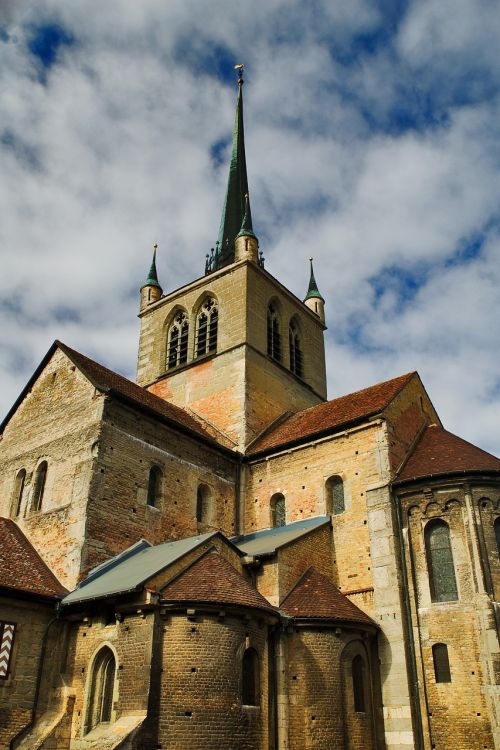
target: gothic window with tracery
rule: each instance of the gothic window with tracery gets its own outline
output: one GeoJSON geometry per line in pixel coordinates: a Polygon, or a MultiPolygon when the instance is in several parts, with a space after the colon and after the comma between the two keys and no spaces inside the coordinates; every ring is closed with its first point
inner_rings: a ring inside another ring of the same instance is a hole
{"type": "Polygon", "coordinates": [[[167,364],[167,369],[172,369],[187,362],[188,354],[188,347],[189,325],[185,311],[179,311],[175,316],[168,333],[167,364]]]}
{"type": "Polygon", "coordinates": [[[290,364],[290,371],[302,379],[303,376],[303,355],[301,347],[301,340],[299,330],[296,321],[292,320],[289,327],[289,342],[290,364]]]}
{"type": "Polygon", "coordinates": [[[31,511],[40,511],[42,507],[43,496],[45,489],[47,470],[47,461],[42,461],[39,465],[36,472],[33,496],[31,506],[31,511]]]}
{"type": "Polygon", "coordinates": [[[267,354],[275,360],[281,363],[281,345],[280,322],[279,314],[275,304],[271,303],[268,307],[267,316],[267,354]]]}
{"type": "Polygon", "coordinates": [[[26,469],[21,469],[17,474],[15,479],[14,490],[12,499],[11,512],[11,518],[17,518],[20,513],[24,490],[26,475],[26,469]]]}
{"type": "Polygon", "coordinates": [[[436,683],[442,683],[451,682],[451,676],[448,651],[447,645],[442,643],[437,643],[432,646],[432,650],[435,678],[436,683]]]}
{"type": "Polygon", "coordinates": [[[281,527],[286,525],[286,508],[285,497],[281,493],[277,493],[271,497],[271,520],[273,528],[281,527]]]}
{"type": "Polygon", "coordinates": [[[358,655],[354,657],[352,664],[352,680],[353,688],[354,708],[356,712],[365,712],[365,701],[364,668],[364,662],[362,656],[358,655]]]}
{"type": "Polygon", "coordinates": [[[197,317],[195,351],[195,356],[200,357],[217,351],[218,322],[218,306],[216,300],[212,297],[208,297],[203,303],[197,317]]]}
{"type": "Polygon", "coordinates": [[[345,505],[344,484],[342,478],[339,476],[331,476],[326,482],[326,510],[329,515],[337,515],[345,511],[345,505]]]}
{"type": "Polygon", "coordinates": [[[86,732],[89,732],[99,724],[110,723],[112,719],[113,699],[116,669],[116,663],[114,654],[109,647],[105,646],[100,650],[95,659],[93,666],[89,692],[87,713],[86,732]]]}
{"type": "Polygon", "coordinates": [[[425,529],[425,541],[431,597],[432,601],[440,602],[458,600],[458,595],[449,528],[447,523],[440,519],[429,521],[425,529]]]}
{"type": "Polygon", "coordinates": [[[242,690],[242,705],[255,706],[259,705],[259,659],[256,650],[252,648],[247,648],[243,654],[241,682],[242,690]]]}

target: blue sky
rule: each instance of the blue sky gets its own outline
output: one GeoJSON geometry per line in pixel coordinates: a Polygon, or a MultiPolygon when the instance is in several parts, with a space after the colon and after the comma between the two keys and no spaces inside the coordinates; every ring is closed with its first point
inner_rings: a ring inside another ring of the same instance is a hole
{"type": "Polygon", "coordinates": [[[2,272],[0,282],[0,409],[4,414],[55,337],[133,378],[138,332],[138,290],[149,267],[153,242],[159,242],[158,270],[165,290],[173,289],[203,273],[205,255],[217,237],[226,180],[236,92],[233,64],[246,64],[245,113],[248,170],[254,223],[269,270],[300,297],[307,290],[309,254],[314,256],[317,279],[326,302],[329,397],[417,368],[447,428],[500,455],[499,335],[500,103],[500,6],[488,0],[363,1],[270,2],[254,5],[217,0],[212,3],[109,0],[92,14],[86,1],[41,0],[37,3],[6,1],[0,7],[0,170],[2,272]]]}

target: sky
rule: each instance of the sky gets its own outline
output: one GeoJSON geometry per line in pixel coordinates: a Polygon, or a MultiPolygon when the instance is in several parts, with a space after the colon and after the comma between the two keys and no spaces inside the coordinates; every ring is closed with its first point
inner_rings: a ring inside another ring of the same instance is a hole
{"type": "Polygon", "coordinates": [[[446,429],[500,456],[500,3],[490,0],[326,0],[257,2],[161,0],[71,0],[0,0],[0,413],[5,414],[55,338],[133,379],[137,353],[139,288],[147,276],[154,242],[158,243],[158,274],[166,293],[203,274],[205,257],[217,238],[227,176],[236,94],[234,63],[245,63],[245,120],[248,175],[254,226],[269,271],[302,299],[308,284],[308,256],[314,256],[317,283],[326,302],[328,390],[329,399],[417,369],[446,429]]]}

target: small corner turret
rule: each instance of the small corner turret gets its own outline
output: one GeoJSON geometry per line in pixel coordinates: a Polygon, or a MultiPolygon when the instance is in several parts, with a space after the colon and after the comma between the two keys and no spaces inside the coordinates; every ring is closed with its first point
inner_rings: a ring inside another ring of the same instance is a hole
{"type": "Polygon", "coordinates": [[[141,312],[147,307],[160,299],[163,293],[162,288],[158,280],[156,265],[156,253],[158,246],[156,243],[154,246],[153,258],[145,284],[140,288],[140,310],[141,312]]]}
{"type": "Polygon", "coordinates": [[[257,238],[253,231],[249,197],[248,192],[245,197],[245,211],[241,227],[239,232],[235,239],[235,261],[249,260],[258,263],[258,253],[259,247],[257,238]]]}
{"type": "Polygon", "coordinates": [[[310,265],[310,277],[308,290],[303,303],[318,316],[323,324],[325,323],[324,305],[325,301],[318,289],[313,270],[313,258],[309,257],[310,265]]]}

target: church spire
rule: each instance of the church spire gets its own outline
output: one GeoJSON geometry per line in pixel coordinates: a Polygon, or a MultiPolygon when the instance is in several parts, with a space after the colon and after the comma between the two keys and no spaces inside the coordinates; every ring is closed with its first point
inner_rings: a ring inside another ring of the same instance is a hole
{"type": "Polygon", "coordinates": [[[226,195],[220,224],[218,242],[212,270],[216,270],[234,261],[234,240],[242,228],[245,210],[245,197],[248,193],[248,187],[244,141],[243,102],[242,90],[243,86],[243,65],[238,65],[238,94],[233,136],[232,150],[226,195]]]}
{"type": "Polygon", "coordinates": [[[141,312],[149,305],[157,301],[161,298],[163,291],[158,280],[156,265],[156,253],[158,245],[155,243],[152,261],[146,281],[140,290],[140,308],[141,312]]]}
{"type": "Polygon", "coordinates": [[[157,287],[161,288],[158,278],[156,266],[156,254],[158,245],[155,243],[152,261],[148,275],[145,285],[157,287]]]}
{"type": "Polygon", "coordinates": [[[320,293],[315,279],[313,267],[313,258],[309,257],[310,265],[310,277],[308,290],[303,303],[316,314],[324,324],[325,321],[324,310],[325,301],[320,293]]]}

